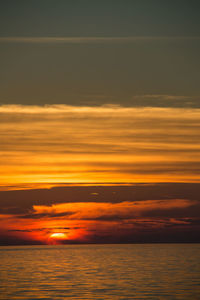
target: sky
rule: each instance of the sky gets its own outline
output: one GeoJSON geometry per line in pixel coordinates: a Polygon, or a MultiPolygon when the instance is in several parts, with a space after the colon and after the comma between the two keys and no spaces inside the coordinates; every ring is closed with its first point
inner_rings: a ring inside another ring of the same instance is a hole
{"type": "Polygon", "coordinates": [[[200,180],[200,81],[200,6],[199,1],[161,0],[108,1],[18,0],[2,0],[0,4],[0,223],[0,245],[94,243],[181,242],[200,242],[200,204],[199,200],[200,180]]]}

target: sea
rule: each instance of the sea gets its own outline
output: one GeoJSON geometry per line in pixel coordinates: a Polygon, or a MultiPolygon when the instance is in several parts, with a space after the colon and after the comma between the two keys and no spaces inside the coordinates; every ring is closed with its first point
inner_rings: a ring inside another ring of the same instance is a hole
{"type": "Polygon", "coordinates": [[[177,299],[185,299],[196,300],[200,299],[200,244],[119,244],[93,245],[71,245],[37,246],[4,246],[0,247],[0,299],[6,300],[13,299],[49,299],[53,300],[62,299],[141,299],[168,299],[172,300],[177,299]]]}

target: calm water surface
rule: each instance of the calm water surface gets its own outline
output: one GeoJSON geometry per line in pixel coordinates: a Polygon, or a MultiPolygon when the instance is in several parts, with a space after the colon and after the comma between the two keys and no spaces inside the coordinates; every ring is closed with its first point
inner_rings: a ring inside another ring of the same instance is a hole
{"type": "Polygon", "coordinates": [[[5,247],[0,247],[0,254],[1,258],[0,269],[0,299],[6,300],[13,299],[107,299],[192,299],[190,300],[200,299],[200,244],[151,244],[147,245],[87,245],[43,246],[5,247]]]}

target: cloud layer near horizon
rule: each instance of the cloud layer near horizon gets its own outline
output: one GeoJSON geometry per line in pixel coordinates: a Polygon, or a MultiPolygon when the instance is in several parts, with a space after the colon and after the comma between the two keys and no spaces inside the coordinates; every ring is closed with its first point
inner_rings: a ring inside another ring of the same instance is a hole
{"type": "Polygon", "coordinates": [[[198,193],[200,184],[155,184],[151,185],[139,184],[134,186],[92,187],[66,187],[47,190],[14,191],[0,192],[0,195],[4,200],[0,208],[0,219],[2,223],[0,231],[0,244],[47,243],[80,243],[87,242],[91,243],[126,242],[180,241],[184,242],[193,241],[199,241],[199,236],[200,222],[199,215],[200,203],[198,199],[198,193]],[[53,233],[62,233],[62,240],[55,240],[52,236],[53,233]]]}
{"type": "Polygon", "coordinates": [[[0,177],[2,186],[38,183],[65,183],[130,182],[199,182],[200,156],[200,145],[199,141],[200,123],[200,109],[166,108],[134,108],[115,106],[89,107],[75,107],[63,105],[37,106],[8,105],[0,107],[0,118],[1,126],[0,133],[1,147],[0,151],[1,157],[0,161],[1,165],[0,177]]]}

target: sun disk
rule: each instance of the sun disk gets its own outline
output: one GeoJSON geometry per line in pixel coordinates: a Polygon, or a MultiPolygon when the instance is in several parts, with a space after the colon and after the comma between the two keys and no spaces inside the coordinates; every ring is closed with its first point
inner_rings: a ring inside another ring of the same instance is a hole
{"type": "Polygon", "coordinates": [[[50,235],[51,238],[60,239],[66,239],[66,237],[67,237],[65,233],[54,233],[50,235]]]}

